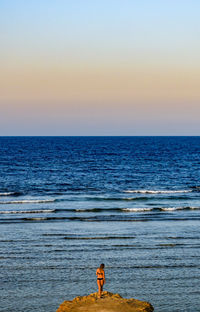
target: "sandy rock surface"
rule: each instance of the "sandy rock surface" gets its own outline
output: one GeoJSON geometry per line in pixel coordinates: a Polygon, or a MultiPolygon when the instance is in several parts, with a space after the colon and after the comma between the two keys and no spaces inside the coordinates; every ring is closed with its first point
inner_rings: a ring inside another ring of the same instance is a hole
{"type": "Polygon", "coordinates": [[[115,294],[105,291],[104,291],[101,298],[99,299],[96,292],[87,296],[79,297],[74,298],[72,301],[64,301],[60,306],[56,312],[151,312],[154,310],[151,304],[147,302],[142,301],[131,298],[132,299],[126,299],[122,298],[119,294],[115,294]]]}

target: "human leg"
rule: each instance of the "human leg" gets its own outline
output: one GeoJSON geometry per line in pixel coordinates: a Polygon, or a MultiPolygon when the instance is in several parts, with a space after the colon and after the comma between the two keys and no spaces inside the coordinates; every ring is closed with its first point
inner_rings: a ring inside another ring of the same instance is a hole
{"type": "Polygon", "coordinates": [[[101,297],[101,293],[102,289],[101,283],[102,281],[101,280],[97,280],[98,290],[99,299],[101,297]]]}
{"type": "Polygon", "coordinates": [[[100,281],[101,289],[101,293],[103,290],[104,281],[102,280],[100,281]]]}

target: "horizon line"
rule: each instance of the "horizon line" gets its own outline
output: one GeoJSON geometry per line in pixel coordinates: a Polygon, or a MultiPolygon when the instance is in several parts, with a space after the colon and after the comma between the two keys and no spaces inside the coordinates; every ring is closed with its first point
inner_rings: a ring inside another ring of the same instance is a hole
{"type": "Polygon", "coordinates": [[[15,137],[200,137],[200,135],[0,135],[0,138],[15,137]]]}

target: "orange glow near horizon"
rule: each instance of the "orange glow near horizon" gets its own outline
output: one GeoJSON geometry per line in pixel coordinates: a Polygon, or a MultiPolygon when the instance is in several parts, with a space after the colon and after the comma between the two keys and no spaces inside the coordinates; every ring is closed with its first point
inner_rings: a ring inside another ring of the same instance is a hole
{"type": "Polygon", "coordinates": [[[184,0],[181,5],[175,0],[172,11],[171,4],[167,3],[160,4],[157,0],[144,4],[128,1],[126,5],[116,1],[111,0],[109,5],[104,0],[100,2],[86,0],[85,5],[78,0],[71,3],[30,1],[29,3],[19,0],[18,5],[5,2],[0,13],[2,45],[0,52],[0,105],[1,109],[0,124],[0,132],[6,133],[18,132],[23,134],[24,129],[30,129],[29,133],[38,133],[35,123],[40,120],[41,126],[39,131],[43,133],[42,125],[46,124],[45,133],[52,133],[52,122],[55,126],[55,133],[80,133],[90,134],[90,131],[101,134],[101,126],[111,133],[117,134],[174,133],[185,133],[186,128],[193,129],[191,133],[200,131],[199,124],[197,117],[200,113],[200,64],[199,59],[200,47],[197,30],[200,29],[198,10],[198,2],[193,8],[184,0]],[[73,132],[75,128],[69,128],[65,125],[74,123],[79,122],[80,128],[73,132]],[[141,122],[145,122],[144,132],[141,132],[142,126],[141,122]],[[164,131],[161,125],[165,125],[164,131]],[[33,120],[31,124],[31,115],[33,120]]]}

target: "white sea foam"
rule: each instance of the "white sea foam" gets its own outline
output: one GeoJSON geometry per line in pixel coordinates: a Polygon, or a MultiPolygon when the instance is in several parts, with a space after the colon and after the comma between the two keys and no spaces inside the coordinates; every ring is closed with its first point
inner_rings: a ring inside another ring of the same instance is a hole
{"type": "Polygon", "coordinates": [[[165,208],[160,208],[160,210],[165,211],[171,211],[182,210],[185,208],[181,207],[183,208],[177,207],[169,207],[165,208]]]}
{"type": "Polygon", "coordinates": [[[4,211],[0,211],[0,214],[27,214],[32,213],[30,214],[35,213],[51,213],[56,211],[53,209],[51,210],[25,210],[13,211],[9,210],[11,211],[8,210],[4,211]]]}
{"type": "Polygon", "coordinates": [[[200,207],[196,207],[188,206],[186,207],[164,207],[160,208],[160,210],[165,211],[170,211],[185,210],[189,210],[192,209],[190,210],[198,209],[196,210],[200,209],[200,207]]]}
{"type": "Polygon", "coordinates": [[[2,192],[4,193],[0,193],[0,196],[7,196],[14,195],[16,193],[14,192],[2,192]]]}
{"type": "Polygon", "coordinates": [[[12,201],[0,201],[0,204],[19,204],[34,203],[48,203],[53,202],[56,200],[54,199],[43,199],[45,200],[40,199],[36,200],[31,200],[32,199],[28,200],[22,200],[14,201],[16,200],[12,201]]]}
{"type": "Polygon", "coordinates": [[[123,192],[128,193],[134,193],[149,194],[166,194],[181,193],[188,193],[192,191],[190,190],[126,190],[123,192]]]}
{"type": "Polygon", "coordinates": [[[137,212],[154,211],[158,211],[156,210],[165,211],[170,211],[187,210],[191,210],[189,209],[193,210],[197,209],[198,211],[200,208],[200,207],[182,206],[184,207],[168,207],[152,208],[125,208],[121,209],[126,212],[137,212]]]}
{"type": "Polygon", "coordinates": [[[128,212],[138,212],[151,211],[154,209],[152,208],[124,208],[121,210],[128,212]]]}

